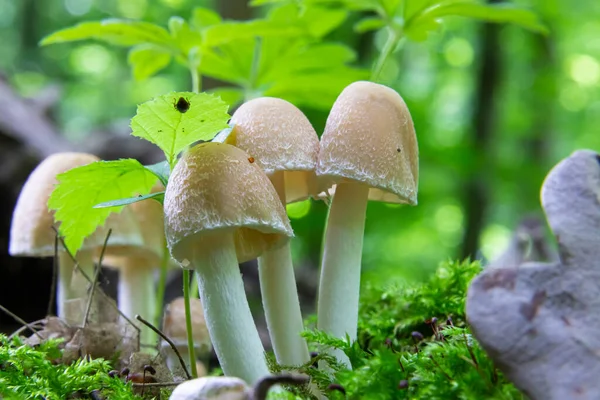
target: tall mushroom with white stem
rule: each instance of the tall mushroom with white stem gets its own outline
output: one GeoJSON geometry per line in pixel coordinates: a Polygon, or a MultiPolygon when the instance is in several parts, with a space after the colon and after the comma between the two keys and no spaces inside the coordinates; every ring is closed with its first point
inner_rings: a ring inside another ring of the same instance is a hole
{"type": "MultiPolygon", "coordinates": [[[[319,139],[314,129],[304,114],[292,104],[282,99],[264,97],[252,100],[242,105],[233,115],[231,121],[235,127],[224,141],[246,151],[266,173],[273,184],[283,205],[318,195],[315,171],[319,147],[319,139]]],[[[291,250],[289,242],[283,246],[264,253],[258,260],[260,285],[263,305],[268,329],[276,359],[281,365],[300,365],[311,361],[307,344],[300,334],[304,328],[292,261],[291,250]]]]}
{"type": "MultiPolygon", "coordinates": [[[[106,249],[103,259],[103,264],[119,270],[118,297],[118,306],[121,312],[138,323],[141,333],[140,341],[145,344],[153,344],[157,338],[151,329],[135,320],[135,316],[139,315],[147,319],[153,319],[155,315],[156,294],[155,273],[160,267],[165,247],[163,209],[160,203],[152,199],[147,199],[127,206],[141,232],[142,242],[134,241],[117,246],[110,246],[106,249]]],[[[115,227],[113,232],[118,233],[123,229],[129,228],[121,222],[118,215],[113,215],[108,218],[114,218],[115,227]]],[[[152,193],[162,191],[164,187],[161,183],[157,183],[152,189],[152,193]]]]}
{"type": "Polygon", "coordinates": [[[166,190],[164,204],[166,237],[171,254],[183,267],[195,270],[206,322],[215,351],[225,375],[238,377],[251,384],[269,374],[263,348],[245,294],[238,263],[256,258],[266,251],[284,244],[293,233],[284,208],[271,182],[259,166],[245,152],[231,145],[210,142],[195,146],[184,154],[173,170],[166,190]]]}
{"type": "MultiPolygon", "coordinates": [[[[48,210],[47,202],[55,186],[58,182],[56,176],[73,168],[89,164],[99,160],[96,156],[84,153],[57,153],[48,157],[39,164],[30,175],[25,183],[15,206],[11,227],[9,253],[14,256],[54,257],[55,249],[54,212],[48,210]]],[[[85,296],[88,286],[87,282],[80,275],[74,274],[74,262],[60,243],[58,249],[58,258],[59,266],[57,286],[57,313],[59,317],[66,318],[64,306],[67,300],[85,296]],[[71,281],[75,275],[75,282],[71,281]]],[[[97,229],[95,233],[86,239],[75,256],[80,269],[89,277],[93,277],[94,267],[94,257],[102,247],[108,230],[111,228],[109,220],[105,226],[97,229]]],[[[131,216],[124,209],[119,217],[127,221],[127,229],[123,229],[119,234],[111,235],[109,243],[118,245],[124,242],[141,241],[136,225],[132,223],[131,216]]]]}
{"type": "MultiPolygon", "coordinates": [[[[344,89],[334,104],[329,116],[322,136],[317,168],[317,174],[324,184],[325,191],[336,183],[326,229],[322,260],[318,302],[318,328],[341,338],[356,339],[357,330],[362,248],[367,204],[368,200],[417,205],[418,167],[418,145],[412,120],[407,106],[398,93],[383,85],[363,81],[353,83],[344,89]]],[[[334,351],[335,356],[349,367],[349,361],[342,351],[334,351]]]]}

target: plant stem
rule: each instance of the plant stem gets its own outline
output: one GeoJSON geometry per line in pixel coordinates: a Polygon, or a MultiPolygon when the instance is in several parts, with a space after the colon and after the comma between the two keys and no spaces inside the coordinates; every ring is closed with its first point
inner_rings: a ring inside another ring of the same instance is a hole
{"type": "Polygon", "coordinates": [[[160,326],[162,318],[164,302],[164,297],[166,286],[167,274],[168,266],[170,258],[170,254],[165,244],[163,251],[163,256],[160,267],[159,276],[158,287],[157,287],[154,312],[155,312],[153,319],[155,326],[160,326]]]}
{"type": "Polygon", "coordinates": [[[196,366],[194,343],[192,329],[191,314],[189,284],[190,277],[189,270],[185,269],[183,271],[183,289],[185,309],[186,325],[189,359],[192,374],[193,378],[198,378],[196,366]]]}
{"type": "Polygon", "coordinates": [[[270,373],[266,363],[263,347],[248,304],[240,272],[232,233],[222,233],[222,234],[203,237],[203,247],[195,246],[191,262],[195,269],[203,308],[208,330],[219,361],[225,375],[238,377],[253,385],[270,373]]]}
{"type": "MultiPolygon", "coordinates": [[[[365,219],[369,188],[363,184],[348,182],[337,185],[332,201],[326,231],[326,238],[323,253],[318,300],[318,328],[340,338],[345,338],[347,334],[351,340],[356,340],[357,333],[361,263],[365,219]]],[[[351,367],[348,359],[342,351],[337,350],[332,353],[342,362],[351,367]]]]}
{"type": "Polygon", "coordinates": [[[402,36],[392,27],[388,26],[387,30],[388,32],[388,36],[385,43],[383,48],[374,66],[371,77],[371,81],[377,82],[385,64],[397,46],[402,36]]]}
{"type": "MultiPolygon", "coordinates": [[[[118,305],[120,310],[130,318],[135,318],[136,314],[150,320],[155,314],[154,307],[156,303],[156,292],[154,286],[153,268],[146,264],[147,261],[143,259],[129,259],[124,260],[119,271],[118,296],[118,305]]],[[[145,325],[137,324],[140,328],[140,342],[143,344],[151,344],[156,343],[157,339],[156,335],[145,325]]]]}
{"type": "MultiPolygon", "coordinates": [[[[264,253],[258,260],[259,276],[262,301],[269,333],[278,363],[286,365],[299,365],[307,363],[310,359],[307,343],[300,334],[304,328],[292,261],[290,244],[289,240],[284,246],[264,253]]],[[[277,172],[270,178],[283,204],[286,205],[285,184],[283,172],[277,172]]]]}
{"type": "Polygon", "coordinates": [[[190,68],[192,80],[192,91],[195,93],[199,93],[201,89],[201,77],[196,66],[191,66],[190,68]]]}

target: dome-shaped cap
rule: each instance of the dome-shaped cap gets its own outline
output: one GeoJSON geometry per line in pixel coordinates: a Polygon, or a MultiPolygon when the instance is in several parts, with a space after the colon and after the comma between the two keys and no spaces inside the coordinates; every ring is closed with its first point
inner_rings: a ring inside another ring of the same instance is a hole
{"type": "Polygon", "coordinates": [[[238,261],[243,262],[257,257],[265,251],[280,244],[293,234],[286,212],[273,186],[263,170],[255,162],[251,162],[245,152],[232,145],[210,142],[195,146],[184,155],[172,171],[166,191],[164,203],[166,237],[173,258],[182,263],[192,254],[192,248],[201,249],[203,244],[203,236],[233,233],[238,261]]]}
{"type": "MultiPolygon", "coordinates": [[[[258,165],[269,175],[279,171],[284,172],[286,199],[288,203],[305,199],[311,196],[316,196],[318,188],[315,171],[319,149],[319,140],[318,135],[305,115],[294,105],[282,99],[269,97],[264,97],[251,100],[241,105],[233,115],[231,121],[234,125],[233,130],[223,142],[235,146],[243,150],[256,160],[258,165]]],[[[215,141],[220,141],[218,136],[215,141]]]]}
{"type": "MultiPolygon", "coordinates": [[[[138,227],[141,235],[141,242],[134,241],[117,246],[113,246],[107,247],[103,260],[103,264],[117,268],[125,268],[132,258],[137,259],[136,266],[145,265],[149,268],[155,268],[159,266],[162,260],[165,240],[164,229],[163,207],[160,203],[152,199],[145,200],[133,203],[125,207],[124,211],[126,210],[131,216],[132,221],[129,226],[116,220],[119,216],[113,214],[109,218],[115,218],[114,230],[112,234],[128,229],[132,223],[138,227]]],[[[161,192],[165,190],[164,186],[161,182],[157,182],[152,189],[151,193],[161,192]]],[[[111,224],[106,224],[110,227],[111,224]]]]}
{"type": "Polygon", "coordinates": [[[169,399],[172,400],[248,400],[252,398],[252,390],[243,380],[235,377],[221,377],[214,376],[198,378],[186,381],[177,386],[172,393],[169,399]]]}
{"type": "Polygon", "coordinates": [[[418,146],[413,123],[408,108],[399,94],[388,87],[370,82],[359,81],[347,86],[336,100],[328,117],[325,130],[321,138],[321,147],[318,160],[317,173],[322,183],[321,190],[326,191],[335,183],[347,181],[357,181],[370,186],[369,196],[370,200],[394,203],[407,203],[414,206],[417,202],[418,168],[418,146]]]}
{"type": "MultiPolygon", "coordinates": [[[[54,255],[55,232],[51,229],[54,223],[54,211],[48,210],[47,202],[57,182],[56,176],[71,169],[99,161],[96,156],[85,153],[57,153],[48,157],[39,164],[29,176],[20,194],[16,204],[11,225],[10,254],[14,255],[43,257],[54,255]]],[[[127,229],[123,229],[121,233],[111,235],[109,245],[139,240],[139,231],[136,226],[132,226],[127,211],[109,216],[104,226],[98,229],[84,241],[81,250],[96,250],[102,247],[108,230],[113,228],[113,219],[118,218],[126,221],[127,229]]]]}
{"type": "MultiPolygon", "coordinates": [[[[163,320],[163,333],[177,345],[181,344],[187,347],[187,334],[185,314],[185,303],[183,297],[178,297],[166,306],[164,313],[163,320]]],[[[208,330],[204,316],[203,308],[200,299],[196,298],[190,298],[190,308],[192,320],[192,330],[195,347],[204,352],[209,352],[212,347],[208,330]]]]}

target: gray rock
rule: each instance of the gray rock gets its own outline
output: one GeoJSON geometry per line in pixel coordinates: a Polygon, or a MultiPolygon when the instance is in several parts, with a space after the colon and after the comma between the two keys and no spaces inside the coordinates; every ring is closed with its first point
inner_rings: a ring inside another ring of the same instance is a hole
{"type": "Polygon", "coordinates": [[[592,151],[581,150],[562,161],[548,174],[542,188],[542,206],[558,244],[560,260],[552,263],[525,263],[518,265],[498,265],[486,270],[473,281],[468,292],[466,311],[475,336],[504,373],[533,400],[600,399],[600,155],[592,151]]]}

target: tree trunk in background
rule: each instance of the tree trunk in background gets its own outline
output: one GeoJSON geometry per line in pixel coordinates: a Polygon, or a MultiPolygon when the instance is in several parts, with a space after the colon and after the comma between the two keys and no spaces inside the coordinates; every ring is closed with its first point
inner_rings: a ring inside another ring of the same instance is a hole
{"type": "MultiPolygon", "coordinates": [[[[472,125],[473,136],[472,141],[476,164],[471,168],[472,174],[465,184],[463,202],[466,215],[465,228],[462,245],[461,258],[469,257],[474,258],[478,249],[479,237],[483,227],[489,198],[489,176],[486,176],[486,160],[490,158],[492,149],[490,148],[496,111],[496,91],[500,83],[500,79],[499,28],[496,24],[485,23],[482,28],[481,39],[481,63],[477,78],[478,84],[476,91],[472,125]]],[[[489,3],[496,3],[498,0],[490,0],[489,3]]]]}

